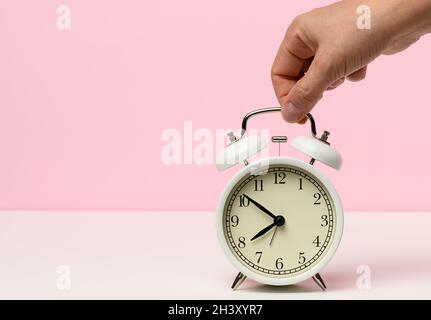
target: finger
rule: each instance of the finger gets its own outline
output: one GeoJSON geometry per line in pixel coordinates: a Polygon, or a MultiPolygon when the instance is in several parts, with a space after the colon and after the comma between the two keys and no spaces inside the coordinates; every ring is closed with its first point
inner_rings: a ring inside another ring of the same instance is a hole
{"type": "Polygon", "coordinates": [[[302,69],[304,75],[308,70],[313,60],[313,58],[308,58],[310,59],[306,59],[304,62],[303,71],[302,69]]]}
{"type": "Polygon", "coordinates": [[[286,101],[286,97],[299,78],[303,75],[307,68],[314,53],[301,39],[297,32],[294,32],[295,27],[291,26],[286,33],[286,35],[278,51],[272,67],[271,73],[273,86],[280,105],[283,105],[286,101]]]}
{"type": "Polygon", "coordinates": [[[337,80],[336,74],[332,65],[332,61],[327,58],[328,56],[318,52],[305,75],[291,88],[286,98],[286,104],[282,105],[282,114],[284,119],[288,122],[300,122],[308,112],[313,108],[323,95],[323,93],[333,82],[337,80]]]}
{"type": "Polygon", "coordinates": [[[345,80],[344,76],[343,78],[341,78],[332,83],[327,89],[328,90],[332,90],[336,88],[342,84],[342,82],[343,84],[345,80]]]}
{"type": "Polygon", "coordinates": [[[297,121],[299,122],[297,123],[302,125],[306,123],[308,119],[307,116],[304,116],[301,120],[297,121]]]}
{"type": "Polygon", "coordinates": [[[354,82],[362,80],[366,77],[367,67],[367,66],[364,67],[354,72],[347,76],[347,79],[354,82]]]}

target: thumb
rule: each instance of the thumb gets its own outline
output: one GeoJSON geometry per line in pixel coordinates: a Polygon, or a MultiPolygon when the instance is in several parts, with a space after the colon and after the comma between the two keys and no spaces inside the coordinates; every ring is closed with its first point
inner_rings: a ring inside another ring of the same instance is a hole
{"type": "Polygon", "coordinates": [[[299,79],[289,92],[286,98],[286,102],[282,108],[282,113],[283,117],[286,121],[291,123],[300,122],[306,115],[317,103],[322,97],[324,92],[336,79],[332,62],[322,58],[322,55],[316,55],[308,70],[301,79],[299,79]]]}

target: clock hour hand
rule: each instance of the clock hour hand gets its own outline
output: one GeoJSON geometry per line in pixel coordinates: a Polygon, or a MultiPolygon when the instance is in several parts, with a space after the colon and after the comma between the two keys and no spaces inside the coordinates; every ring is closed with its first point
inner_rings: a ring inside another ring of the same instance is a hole
{"type": "Polygon", "coordinates": [[[266,227],[260,231],[253,237],[252,237],[250,241],[252,241],[262,236],[272,229],[273,227],[277,226],[276,222],[275,222],[270,225],[266,227]]]}
{"type": "Polygon", "coordinates": [[[243,196],[246,198],[258,208],[265,213],[274,219],[276,219],[276,216],[267,209],[260,204],[254,200],[252,199],[248,196],[244,194],[243,196]]]}

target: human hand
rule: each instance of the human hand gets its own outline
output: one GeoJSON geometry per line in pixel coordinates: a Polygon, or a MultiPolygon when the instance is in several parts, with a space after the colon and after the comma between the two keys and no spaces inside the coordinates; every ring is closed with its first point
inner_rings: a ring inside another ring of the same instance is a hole
{"type": "Polygon", "coordinates": [[[275,92],[281,106],[283,118],[289,122],[306,123],[306,115],[322,97],[325,91],[335,88],[344,82],[345,78],[352,81],[358,81],[365,78],[368,64],[381,54],[391,54],[404,50],[426,33],[431,32],[431,0],[345,0],[326,7],[316,9],[296,17],[289,27],[279,49],[271,70],[272,81],[275,92]],[[357,8],[362,5],[370,7],[371,19],[371,29],[359,29],[356,22],[358,18],[357,8]]]}

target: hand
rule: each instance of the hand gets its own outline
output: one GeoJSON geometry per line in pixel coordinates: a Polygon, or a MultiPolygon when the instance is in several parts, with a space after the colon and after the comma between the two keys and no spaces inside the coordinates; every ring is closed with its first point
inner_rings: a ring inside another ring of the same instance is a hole
{"type": "Polygon", "coordinates": [[[275,59],[272,69],[272,80],[276,95],[282,108],[282,114],[284,119],[289,122],[306,122],[306,115],[322,97],[325,90],[333,89],[342,84],[345,78],[355,82],[365,78],[368,64],[381,54],[391,54],[404,50],[426,33],[431,32],[431,0],[344,0],[326,7],[316,9],[296,17],[289,27],[275,59]],[[370,7],[371,19],[371,29],[358,29],[356,22],[359,16],[356,11],[361,4],[370,7]]]}
{"type": "Polygon", "coordinates": [[[260,231],[253,237],[252,237],[250,241],[252,241],[262,236],[272,229],[272,228],[277,226],[276,222],[275,222],[270,225],[266,227],[260,231]]]}
{"type": "Polygon", "coordinates": [[[246,198],[258,208],[265,213],[274,219],[276,219],[276,216],[267,209],[260,204],[254,200],[252,199],[248,196],[244,194],[243,196],[246,198]]]}
{"type": "MultiPolygon", "coordinates": [[[[251,237],[251,241],[258,238],[262,236],[272,229],[274,227],[279,227],[284,225],[285,223],[285,218],[282,216],[280,215],[275,217],[273,223],[260,231],[252,238],[251,237]]],[[[272,244],[272,240],[271,238],[271,242],[272,244]]]]}
{"type": "Polygon", "coordinates": [[[271,246],[273,241],[278,228],[278,225],[275,229],[270,241],[269,246],[271,246]]]}

